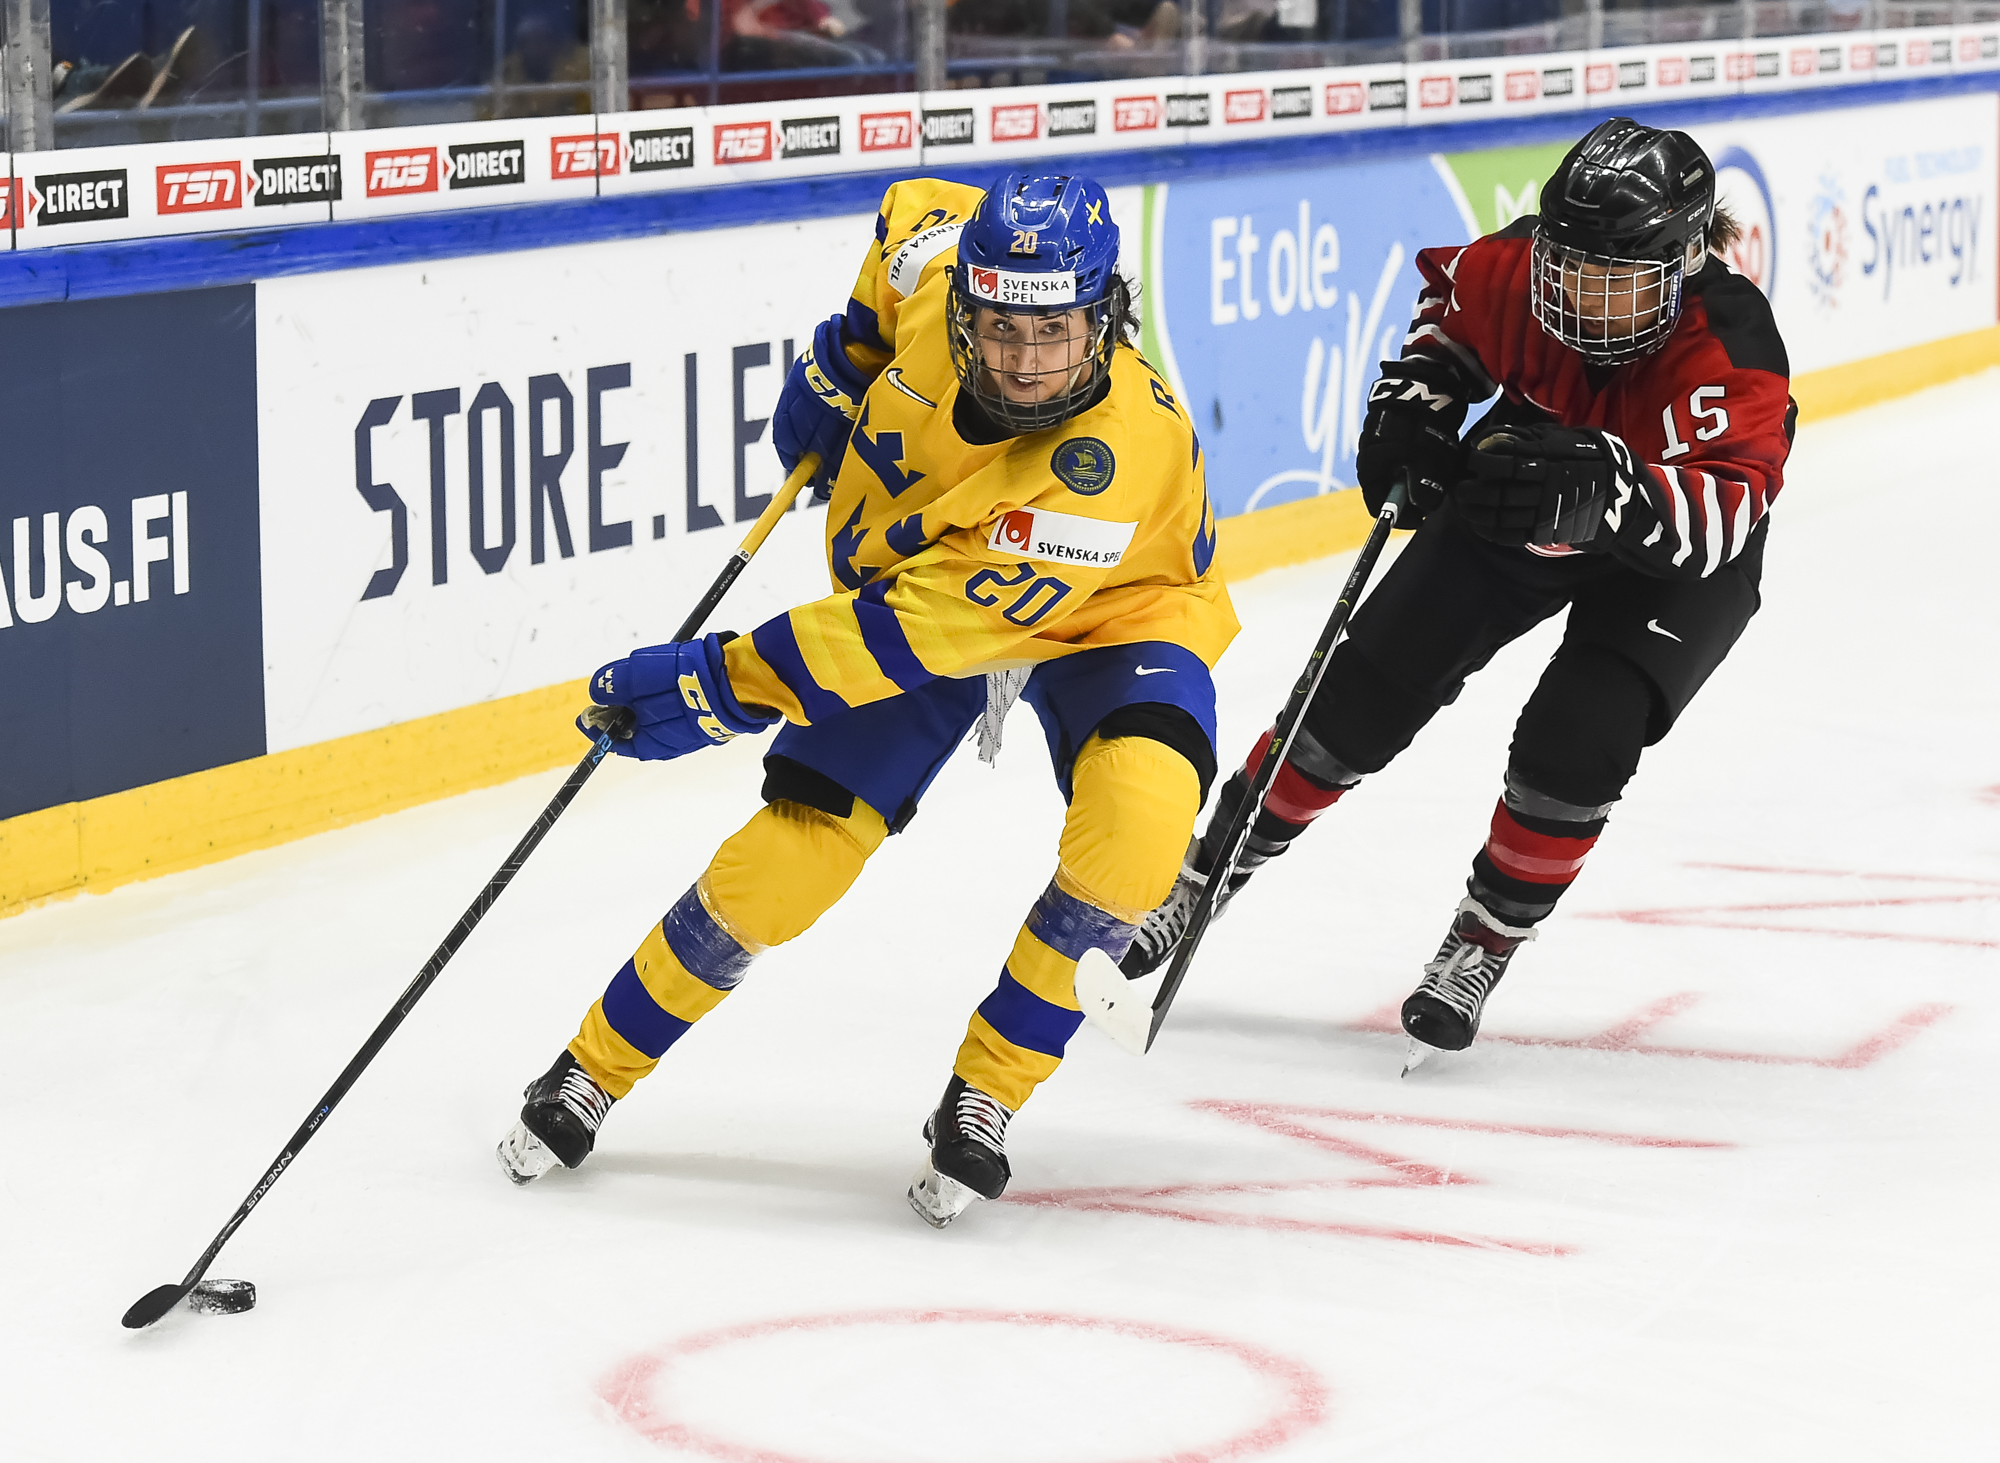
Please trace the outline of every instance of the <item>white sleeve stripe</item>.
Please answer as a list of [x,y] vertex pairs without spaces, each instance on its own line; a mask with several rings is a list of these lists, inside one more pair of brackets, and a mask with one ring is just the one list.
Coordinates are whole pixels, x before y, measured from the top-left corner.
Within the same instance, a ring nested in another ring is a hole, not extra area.
[[1750,489],[1748,483],[1740,485],[1742,489],[1731,523],[1731,535],[1727,557],[1732,559],[1742,550],[1751,526]]
[[1692,542],[1688,530],[1688,506],[1679,471],[1671,466],[1662,469],[1668,478],[1670,485],[1668,496],[1673,528],[1678,548],[1672,562],[1677,569],[1692,553]]
[[1705,562],[1701,574],[1706,578],[1723,562],[1724,530],[1716,480],[1710,473],[1702,472],[1703,486],[1701,504],[1705,521]]
[[1424,340],[1434,340],[1444,346],[1460,364],[1473,374],[1475,384],[1484,393],[1490,393],[1495,387],[1477,359],[1459,343],[1454,340],[1435,325],[1424,324],[1411,331],[1403,340],[1405,352],[1412,346]]

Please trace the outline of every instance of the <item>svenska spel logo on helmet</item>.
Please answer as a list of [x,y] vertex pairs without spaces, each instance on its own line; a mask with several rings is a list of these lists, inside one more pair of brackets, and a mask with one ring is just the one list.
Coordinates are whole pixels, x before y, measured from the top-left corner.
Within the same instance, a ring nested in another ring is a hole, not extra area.
[[975,297],[1001,305],[1032,307],[1074,303],[1076,299],[1076,277],[1074,271],[1056,271],[1030,274],[1001,269],[972,266],[967,270],[971,292]]

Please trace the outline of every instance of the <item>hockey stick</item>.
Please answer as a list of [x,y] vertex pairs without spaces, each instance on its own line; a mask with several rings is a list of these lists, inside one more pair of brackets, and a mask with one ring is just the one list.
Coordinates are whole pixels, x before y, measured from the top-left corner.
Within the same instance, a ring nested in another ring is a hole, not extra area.
[[1390,491],[1312,653],[1272,731],[1269,746],[1244,799],[1227,828],[1222,846],[1224,855],[1202,889],[1171,962],[1148,1007],[1143,998],[1147,982],[1128,979],[1103,950],[1089,950],[1079,962],[1075,980],[1076,995],[1084,1015],[1134,1055],[1144,1055],[1156,1039],[1217,908],[1218,895],[1234,873],[1255,820],[1303,722],[1303,716],[1321,682],[1331,654],[1407,501],[1407,474]]
[[[515,877],[612,748],[616,732],[602,730],[588,752],[358,1052],[354,1056],[181,1283],[158,1286],[135,1302],[122,1317],[122,1326],[137,1330],[155,1323],[196,1290],[221,1249],[316,1133]],[[820,466],[818,455],[804,456],[675,635],[676,641],[693,638]]]

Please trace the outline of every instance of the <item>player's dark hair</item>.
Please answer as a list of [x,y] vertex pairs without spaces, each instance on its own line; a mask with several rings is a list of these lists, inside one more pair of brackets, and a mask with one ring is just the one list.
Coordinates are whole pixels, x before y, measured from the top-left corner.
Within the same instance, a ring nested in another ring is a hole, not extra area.
[[1707,228],[1706,243],[1709,251],[1718,255],[1722,254],[1742,237],[1743,231],[1741,224],[1725,206],[1719,203],[1715,207]]
[[1140,286],[1121,275],[1115,275],[1112,283],[1114,334],[1118,342],[1136,349],[1141,336],[1141,322],[1137,309]]

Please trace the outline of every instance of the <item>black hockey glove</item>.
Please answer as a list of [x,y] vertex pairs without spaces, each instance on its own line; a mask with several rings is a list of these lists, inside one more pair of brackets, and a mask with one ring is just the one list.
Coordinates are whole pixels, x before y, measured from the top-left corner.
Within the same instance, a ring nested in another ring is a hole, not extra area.
[[1627,444],[1610,433],[1552,425],[1504,427],[1472,444],[1465,457],[1465,474],[1452,491],[1454,503],[1469,528],[1490,541],[1506,545],[1567,546],[1588,551],[1608,551],[1610,534],[1603,531],[1607,509],[1626,500],[1637,487],[1637,470]]
[[1463,451],[1459,438],[1468,406],[1456,369],[1429,357],[1414,356],[1382,363],[1382,373],[1370,389],[1368,409],[1361,429],[1356,464],[1357,479],[1371,515],[1379,514],[1387,494],[1405,468],[1411,472],[1410,504],[1397,526],[1414,529],[1427,513],[1439,506],[1451,485],[1462,476]]

